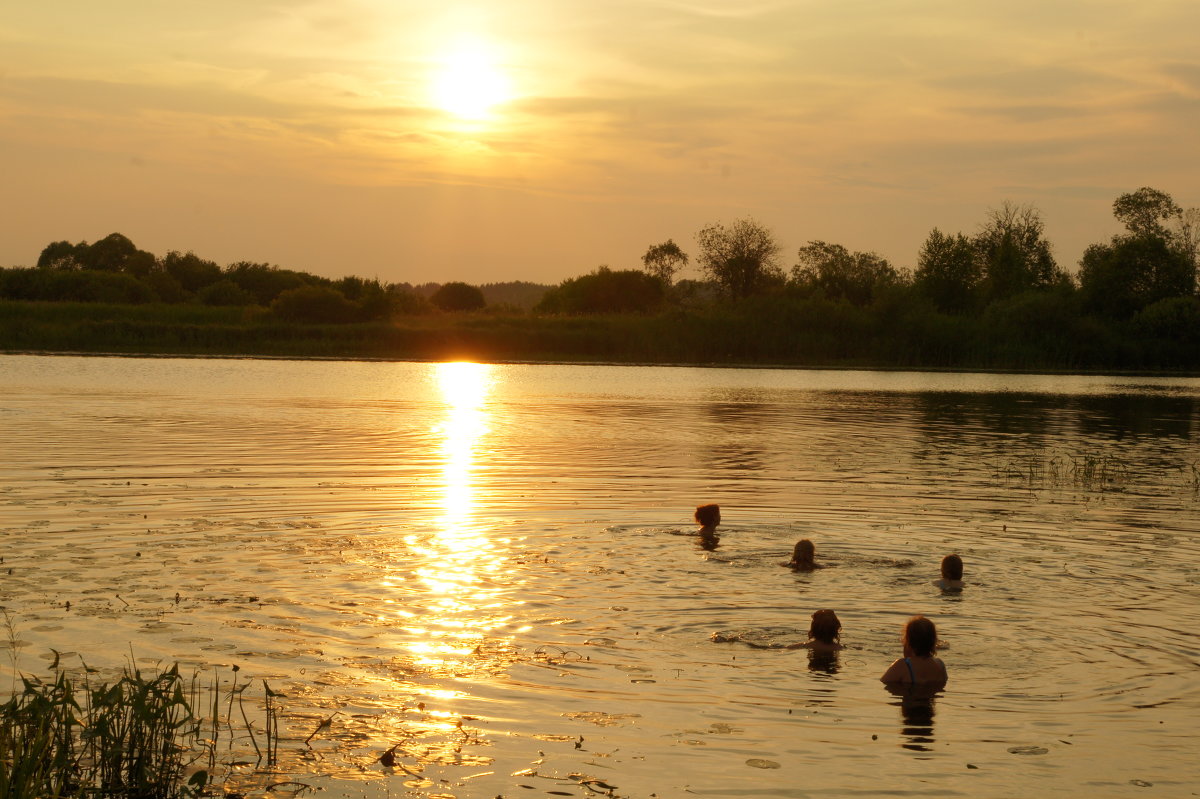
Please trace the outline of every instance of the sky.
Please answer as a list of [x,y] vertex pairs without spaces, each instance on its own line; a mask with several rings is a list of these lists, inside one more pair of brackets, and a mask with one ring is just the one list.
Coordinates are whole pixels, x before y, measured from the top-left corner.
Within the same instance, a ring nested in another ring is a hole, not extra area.
[[1186,207],[1200,205],[1200,5],[1196,0],[573,0],[305,0],[44,0],[12,3],[0,15],[0,266],[29,266],[52,240],[93,241],[118,231],[155,255],[187,250],[220,263],[253,260],[332,277],[355,275],[391,282],[557,282],[598,268],[637,269],[648,246],[672,239],[695,259],[697,230],[749,216],[774,231],[789,267],[810,239],[881,254],[898,267],[912,267],[930,229],[971,234],[1004,201],[1038,207],[1059,264],[1074,272],[1084,247],[1119,232],[1110,205],[1122,193],[1152,185]]

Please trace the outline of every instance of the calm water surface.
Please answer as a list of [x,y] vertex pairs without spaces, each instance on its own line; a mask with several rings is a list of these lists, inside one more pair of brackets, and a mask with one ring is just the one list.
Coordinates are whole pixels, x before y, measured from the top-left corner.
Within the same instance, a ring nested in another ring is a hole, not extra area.
[[[875,795],[1008,796],[1055,792],[1095,796],[1197,796],[1200,686],[1200,380],[1131,378],[662,368],[0,356],[0,600],[13,624],[6,647],[19,670],[44,674],[56,651],[108,674],[125,663],[180,663],[224,684],[234,673],[282,693],[284,742],[277,774],[233,774],[251,794],[285,778],[305,782],[328,796],[396,797],[597,796],[599,779],[621,797]],[[899,626],[914,612],[938,622],[951,681],[936,697],[892,696],[877,679],[898,652]],[[812,611],[827,606],[839,613],[847,648],[834,664],[811,663],[805,653],[710,641],[717,630],[766,645],[802,640]],[[718,501],[723,510],[720,547],[704,552],[691,534],[693,506]],[[954,550],[966,561],[966,590],[944,595],[932,584],[941,556]],[[825,570],[797,575],[779,566],[799,537],[813,538]],[[377,760],[395,744],[398,767]]]

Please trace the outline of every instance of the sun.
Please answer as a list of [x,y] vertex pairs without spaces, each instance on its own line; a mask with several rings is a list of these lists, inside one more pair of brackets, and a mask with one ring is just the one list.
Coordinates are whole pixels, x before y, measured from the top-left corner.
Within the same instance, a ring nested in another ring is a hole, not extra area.
[[494,107],[511,99],[512,93],[510,81],[502,69],[498,66],[490,48],[480,42],[466,42],[451,50],[441,60],[432,85],[433,102],[436,106],[461,118],[476,120],[487,117]]

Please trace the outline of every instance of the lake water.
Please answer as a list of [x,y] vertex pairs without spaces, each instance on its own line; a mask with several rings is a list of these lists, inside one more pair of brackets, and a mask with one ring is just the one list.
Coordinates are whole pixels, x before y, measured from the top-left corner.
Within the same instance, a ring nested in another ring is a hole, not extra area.
[[[248,706],[262,702],[262,679],[282,696],[280,764],[272,775],[234,766],[227,782],[255,796],[289,778],[334,797],[519,797],[612,795],[621,797],[1006,796],[1054,793],[1095,796],[1194,796],[1200,789],[1200,380],[1136,378],[690,368],[50,357],[0,355],[0,599],[12,626],[6,646],[18,670],[43,675],[55,656],[111,674],[124,664],[179,663],[227,686],[236,664]],[[902,622],[919,612],[938,623],[951,681],[933,698],[889,694],[877,678],[898,654]],[[814,609],[835,609],[847,648],[833,664],[811,662],[804,652],[710,641],[718,630],[762,644],[802,640]],[[722,504],[719,548],[700,548],[690,514],[702,501]],[[825,569],[801,575],[779,567],[798,538],[812,538]],[[966,590],[945,595],[932,583],[947,552],[963,555]],[[397,766],[377,762],[394,745]]]

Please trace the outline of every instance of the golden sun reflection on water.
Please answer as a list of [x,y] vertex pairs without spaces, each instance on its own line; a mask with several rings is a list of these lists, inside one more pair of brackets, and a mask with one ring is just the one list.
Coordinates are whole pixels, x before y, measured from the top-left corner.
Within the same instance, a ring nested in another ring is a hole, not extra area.
[[417,560],[412,572],[420,584],[425,612],[410,620],[409,630],[414,640],[408,645],[415,664],[434,673],[461,672],[469,662],[471,671],[488,667],[482,647],[496,629],[510,621],[504,574],[507,557],[506,540],[497,538],[490,524],[478,516],[476,508],[477,494],[476,453],[488,433],[489,412],[486,403],[495,380],[491,366],[472,363],[446,363],[435,365],[435,376],[445,407],[445,418],[435,429],[441,436],[442,484],[441,515],[432,533],[410,537],[407,543]]

